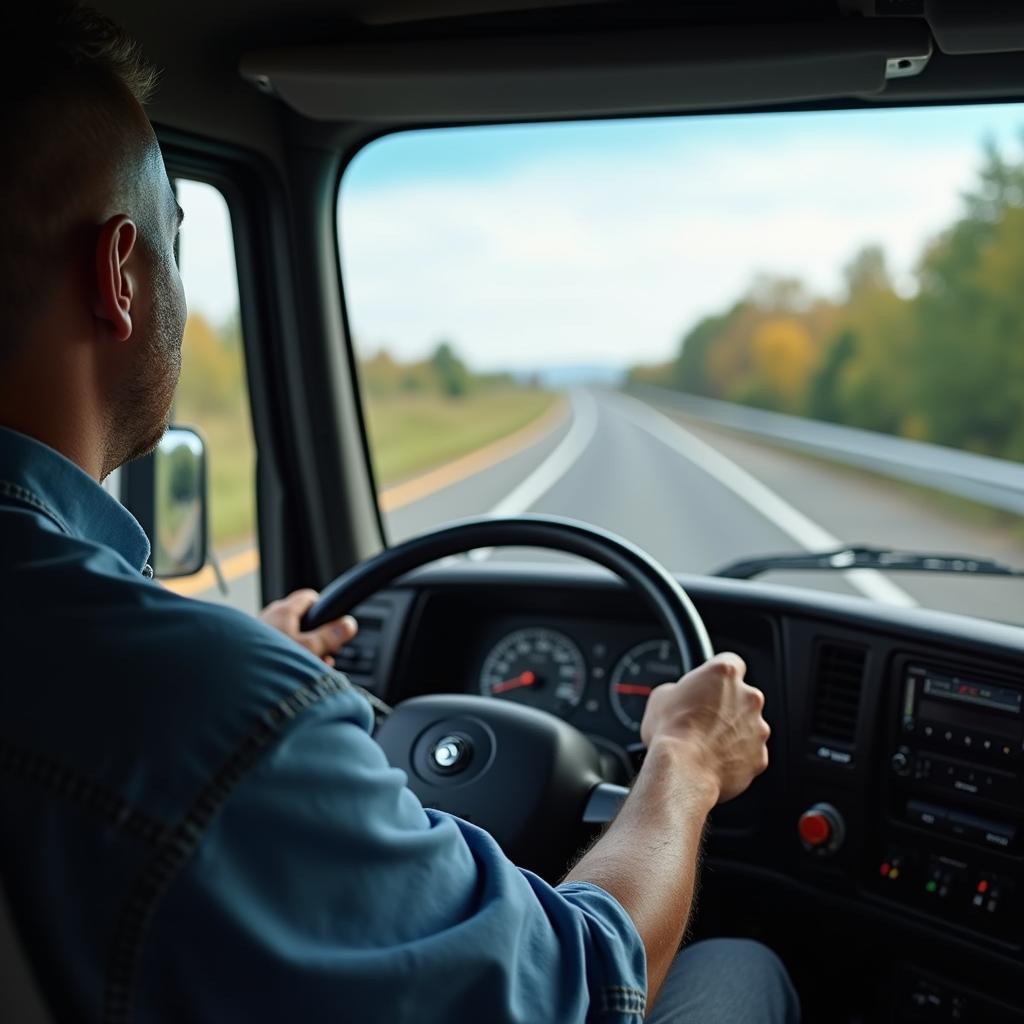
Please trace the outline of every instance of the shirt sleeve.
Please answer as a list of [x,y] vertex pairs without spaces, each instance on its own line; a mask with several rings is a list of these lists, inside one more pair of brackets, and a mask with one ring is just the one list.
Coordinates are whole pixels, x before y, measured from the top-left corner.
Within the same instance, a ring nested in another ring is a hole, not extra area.
[[352,712],[357,696],[347,692],[306,711],[235,788],[182,872],[168,887],[155,914],[140,966],[137,1006],[140,1020],[248,1020],[357,1021],[361,1024],[442,1021],[508,1024],[641,1023],[645,1009],[646,965],[643,944],[629,916],[610,894],[593,884],[574,882],[556,888],[514,866],[486,832],[450,815],[425,810],[365,730],[366,714]]

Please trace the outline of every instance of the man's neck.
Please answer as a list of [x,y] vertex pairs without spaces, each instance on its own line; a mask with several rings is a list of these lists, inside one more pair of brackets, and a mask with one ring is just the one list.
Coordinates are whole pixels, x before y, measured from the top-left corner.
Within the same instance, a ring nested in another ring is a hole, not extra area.
[[0,400],[0,425],[16,431],[41,442],[72,461],[97,481],[101,479],[103,467],[101,456],[89,445],[86,438],[90,432],[84,429],[58,429],[44,418],[22,415],[9,411],[8,407]]

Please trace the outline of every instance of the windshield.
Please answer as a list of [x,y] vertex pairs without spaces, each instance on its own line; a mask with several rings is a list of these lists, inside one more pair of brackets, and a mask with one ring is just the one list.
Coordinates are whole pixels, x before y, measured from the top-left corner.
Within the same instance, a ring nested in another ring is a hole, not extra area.
[[[372,457],[388,536],[392,542],[468,515],[543,512],[581,519],[624,535],[676,571],[709,573],[754,554],[824,551],[848,543],[982,557],[1024,567],[1020,458],[1024,457],[1024,106],[1006,105],[718,116],[417,131],[386,136],[360,151],[343,176],[337,209],[342,275],[358,359]],[[874,571],[785,572],[768,580],[1024,623],[1024,585],[1017,579]],[[493,551],[486,558],[519,558],[524,553]]]

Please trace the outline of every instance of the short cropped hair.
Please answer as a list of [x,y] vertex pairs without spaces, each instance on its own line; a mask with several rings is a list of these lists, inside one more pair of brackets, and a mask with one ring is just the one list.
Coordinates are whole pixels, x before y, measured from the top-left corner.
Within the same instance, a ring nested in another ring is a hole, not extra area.
[[5,55],[0,67],[0,210],[0,363],[13,348],[31,310],[42,300],[52,270],[53,254],[76,201],[76,192],[92,167],[102,167],[110,152],[128,152],[132,98],[140,105],[150,100],[159,74],[144,58],[138,44],[110,19],[76,0],[33,0],[32,4],[12,3],[0,15]]
[[158,77],[157,69],[145,60],[140,46],[111,19],[76,0],[58,0],[48,3],[43,0],[27,18],[48,34],[39,37],[43,67],[52,72],[72,77],[79,74],[120,83],[143,105],[148,103],[155,89]]

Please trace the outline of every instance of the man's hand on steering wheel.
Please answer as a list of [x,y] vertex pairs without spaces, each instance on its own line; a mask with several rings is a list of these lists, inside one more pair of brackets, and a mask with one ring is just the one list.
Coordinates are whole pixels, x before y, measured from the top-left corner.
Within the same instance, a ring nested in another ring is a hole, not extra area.
[[746,665],[737,654],[721,652],[677,681],[656,687],[649,698],[641,726],[641,738],[648,748],[659,740],[669,740],[681,750],[692,769],[691,779],[704,779],[715,791],[717,803],[725,802],[742,793],[768,766],[767,743],[771,729],[762,716],[764,697],[762,692],[744,681]]
[[334,665],[334,654],[345,644],[351,641],[358,632],[358,624],[351,615],[345,615],[322,624],[316,628],[306,631],[302,630],[302,619],[320,596],[314,589],[304,588],[268,605],[259,615],[261,621],[283,633],[307,649],[330,666]]

